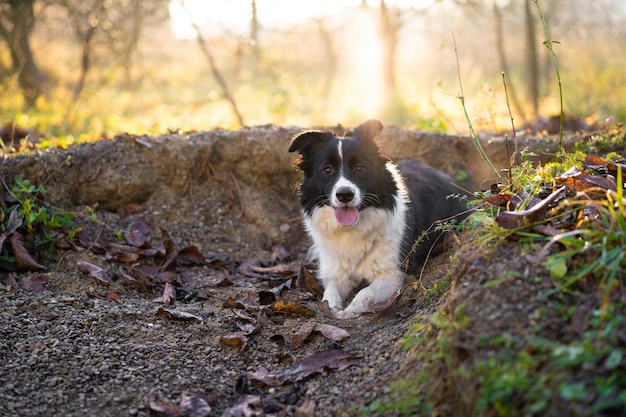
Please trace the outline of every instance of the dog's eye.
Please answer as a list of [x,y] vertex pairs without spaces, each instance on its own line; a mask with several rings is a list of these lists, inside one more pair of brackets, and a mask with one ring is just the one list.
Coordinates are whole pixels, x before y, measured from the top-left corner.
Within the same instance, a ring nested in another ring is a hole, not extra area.
[[326,166],[322,169],[322,173],[329,176],[333,174],[334,174],[335,170],[330,166]]
[[367,169],[364,165],[360,164],[357,164],[354,169],[358,174],[362,174],[366,172],[367,170]]

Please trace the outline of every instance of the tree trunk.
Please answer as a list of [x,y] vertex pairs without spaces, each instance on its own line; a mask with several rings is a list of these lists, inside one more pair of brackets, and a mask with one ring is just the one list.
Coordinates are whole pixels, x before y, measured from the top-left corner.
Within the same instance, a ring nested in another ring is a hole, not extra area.
[[391,118],[394,123],[401,123],[402,121],[393,119],[397,116],[396,107],[397,88],[396,83],[396,48],[398,40],[398,35],[401,25],[399,16],[391,16],[384,0],[380,0],[380,12],[382,51],[382,78],[383,85],[382,110],[384,114]]
[[333,84],[338,64],[338,57],[334,43],[333,33],[326,27],[324,19],[316,19],[317,26],[324,45],[326,67],[324,81],[321,94],[322,96],[322,113],[325,119]]
[[380,0],[380,14],[381,28],[382,50],[382,71],[383,93],[383,105],[385,111],[389,111],[393,106],[396,95],[395,60],[396,54],[397,36],[400,25],[397,19],[392,19],[389,13],[385,0]]
[[18,75],[18,81],[26,100],[29,105],[33,105],[42,92],[43,88],[44,78],[36,63],[30,47],[29,37],[35,22],[34,12],[33,7],[35,0],[13,0],[9,2],[10,6],[10,19],[14,25],[6,30],[12,63],[12,72]]
[[218,68],[213,54],[209,46],[205,41],[201,34],[200,29],[192,19],[192,24],[195,30],[198,43],[203,53],[209,64],[213,74],[221,87],[224,95],[229,102],[232,110],[240,126],[245,126],[243,118],[239,110],[235,99],[230,92],[228,85],[221,72]]
[[514,108],[525,123],[527,121],[526,114],[524,107],[521,103],[517,95],[510,76],[510,72],[506,56],[504,40],[504,35],[502,19],[502,15],[496,0],[493,0],[493,9],[495,25],[496,39],[496,48],[502,72],[507,76],[507,83],[509,95]]
[[257,12],[257,5],[256,0],[251,0],[251,10],[250,33],[250,41],[249,39],[252,55],[252,69],[255,76],[258,74],[260,58],[258,39],[259,26]]
[[535,20],[531,11],[531,0],[527,0],[524,2],[525,12],[526,33],[527,49],[527,58],[528,78],[527,83],[529,99],[532,106],[533,116],[538,116],[539,98],[539,67],[538,52],[535,29]]

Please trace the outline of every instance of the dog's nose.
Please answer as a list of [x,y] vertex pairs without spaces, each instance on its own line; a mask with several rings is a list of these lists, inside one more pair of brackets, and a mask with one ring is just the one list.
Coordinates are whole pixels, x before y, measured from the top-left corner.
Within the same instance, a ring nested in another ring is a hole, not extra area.
[[351,202],[354,198],[354,194],[353,190],[349,188],[343,187],[344,188],[339,188],[336,192],[336,196],[340,203],[347,203]]

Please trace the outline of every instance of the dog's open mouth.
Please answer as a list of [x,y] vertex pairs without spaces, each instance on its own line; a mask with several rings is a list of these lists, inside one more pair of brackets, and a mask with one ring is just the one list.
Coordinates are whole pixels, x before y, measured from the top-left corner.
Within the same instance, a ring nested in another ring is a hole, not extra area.
[[335,208],[334,212],[336,220],[340,225],[345,226],[351,226],[357,222],[359,214],[359,210],[355,207],[345,206],[343,207]]

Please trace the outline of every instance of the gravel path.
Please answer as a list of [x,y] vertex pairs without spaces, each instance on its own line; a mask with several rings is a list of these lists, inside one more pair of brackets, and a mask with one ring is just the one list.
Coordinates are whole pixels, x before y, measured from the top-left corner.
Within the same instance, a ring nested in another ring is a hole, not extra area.
[[[222,307],[223,300],[266,287],[266,283],[241,276],[233,278],[235,285],[197,293],[193,300],[166,307],[126,284],[118,283],[114,288],[120,295],[119,299],[107,299],[107,290],[72,267],[78,261],[98,262],[98,257],[69,251],[55,268],[56,272],[46,273],[47,281],[42,291],[37,293],[20,288],[14,295],[7,291],[0,292],[1,343],[0,353],[3,378],[0,387],[0,414],[13,416],[84,415],[117,416],[175,415],[159,407],[178,405],[183,397],[205,396],[210,404],[210,415],[239,415],[236,404],[249,394],[260,398],[261,404],[249,407],[260,415],[306,415],[329,416],[357,415],[360,407],[391,393],[387,385],[406,357],[406,352],[400,348],[400,342],[410,325],[410,319],[401,317],[415,310],[416,294],[409,288],[390,317],[372,315],[341,322],[318,314],[311,318],[296,314],[263,314],[258,330],[249,335],[246,348],[225,346],[219,338],[237,331],[238,316],[231,309]],[[250,377],[262,367],[273,373],[281,373],[310,356],[329,349],[346,352],[355,358],[353,364],[342,370],[325,369],[300,381],[274,387],[250,383]],[[295,350],[290,343],[303,327],[312,323],[334,325],[351,333],[345,340],[334,341],[317,332],[312,334]],[[199,318],[186,321],[162,319],[156,314],[160,308],[189,313]],[[200,274],[196,270],[189,286],[201,287],[217,274],[208,269]],[[33,274],[14,275],[18,284],[32,280]],[[287,294],[300,295],[299,290],[288,290]],[[310,301],[306,303],[315,309],[316,301]],[[305,414],[306,406],[316,414]]]

